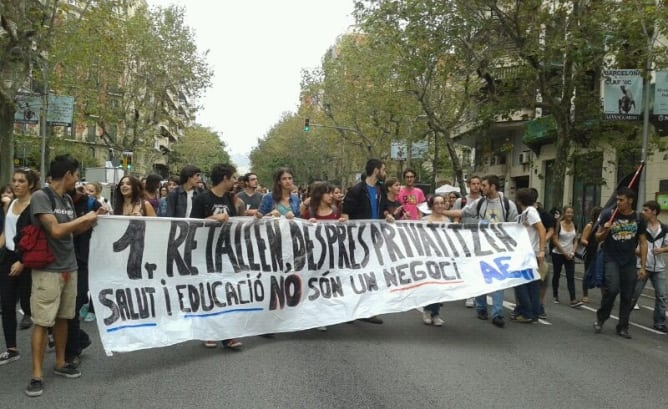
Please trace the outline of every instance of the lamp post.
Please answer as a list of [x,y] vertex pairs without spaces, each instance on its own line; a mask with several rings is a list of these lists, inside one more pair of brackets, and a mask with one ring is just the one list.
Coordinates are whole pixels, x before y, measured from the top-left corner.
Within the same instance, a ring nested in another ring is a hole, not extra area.
[[48,79],[46,67],[42,64],[38,64],[42,73],[43,85],[41,100],[42,98],[40,117],[41,150],[40,163],[40,186],[44,188],[46,179],[45,169],[46,139],[47,118],[48,110]]

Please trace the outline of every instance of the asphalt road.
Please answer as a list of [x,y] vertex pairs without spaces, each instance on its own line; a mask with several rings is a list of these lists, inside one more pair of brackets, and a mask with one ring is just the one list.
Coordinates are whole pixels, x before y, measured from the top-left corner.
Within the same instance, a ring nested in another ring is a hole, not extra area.
[[[313,330],[278,335],[273,340],[257,337],[243,339],[244,347],[241,352],[219,349],[211,350],[194,341],[170,347],[104,356],[94,324],[81,324],[97,340],[84,354],[81,367],[83,377],[72,380],[58,377],[46,371],[44,395],[32,399],[23,394],[30,377],[29,330],[20,331],[19,344],[24,354],[21,360],[0,367],[0,408],[11,408],[371,408],[664,408],[668,406],[666,396],[668,357],[668,336],[651,331],[651,298],[641,300],[643,308],[632,313],[631,341],[615,335],[613,319],[606,323],[602,334],[594,335],[592,326],[600,291],[594,290],[591,305],[575,310],[564,304],[546,304],[548,319],[539,324],[523,324],[507,321],[506,328],[498,329],[488,321],[477,320],[474,310],[465,308],[462,302],[447,303],[441,313],[446,322],[442,328],[425,326],[418,311],[386,315],[384,326],[359,322],[337,325],[324,332]],[[49,352],[44,367],[51,368],[54,363],[54,353]],[[512,291],[506,290],[506,301],[512,301]]]

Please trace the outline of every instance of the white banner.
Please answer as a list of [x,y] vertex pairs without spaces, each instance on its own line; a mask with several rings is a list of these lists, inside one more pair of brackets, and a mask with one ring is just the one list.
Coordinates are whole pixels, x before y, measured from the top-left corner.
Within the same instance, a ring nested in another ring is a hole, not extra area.
[[604,115],[606,119],[621,120],[640,120],[642,109],[643,82],[640,70],[634,69],[609,69],[602,72],[602,84],[601,89],[604,106]]
[[302,220],[239,218],[224,224],[206,220],[109,216],[99,218],[92,235],[89,260],[90,288],[102,342],[107,354],[171,345],[189,340],[221,339],[300,330],[339,323],[380,314],[406,311],[433,303],[463,299],[519,285],[539,278],[534,254],[525,227],[514,223],[480,225],[432,224],[421,222],[348,221],[311,223]]

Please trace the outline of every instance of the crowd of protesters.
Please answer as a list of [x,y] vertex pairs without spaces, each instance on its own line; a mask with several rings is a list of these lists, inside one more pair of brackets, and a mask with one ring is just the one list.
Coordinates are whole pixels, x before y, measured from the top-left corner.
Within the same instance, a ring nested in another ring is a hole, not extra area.
[[[320,220],[344,222],[356,219],[380,219],[390,223],[400,220],[423,220],[430,223],[485,223],[516,222],[526,227],[542,278],[514,288],[516,306],[509,319],[521,323],[533,323],[546,318],[544,296],[550,283],[554,303],[560,303],[559,287],[562,267],[565,271],[570,307],[577,308],[589,302],[588,287],[582,286],[582,296],[578,299],[574,276],[576,256],[583,257],[586,269],[591,265],[598,248],[602,248],[605,276],[601,305],[593,326],[598,334],[611,313],[616,296],[620,295],[620,319],[615,332],[623,338],[631,338],[628,329],[630,314],[647,281],[651,280],[655,290],[654,329],[665,333],[665,266],[661,255],[668,251],[668,228],[656,219],[661,210],[656,201],[644,202],[642,214],[635,214],[635,192],[624,188],[617,191],[617,212],[595,208],[582,232],[578,232],[574,222],[574,209],[569,206],[547,213],[540,205],[536,189],[520,188],[512,202],[502,193],[500,179],[494,175],[469,177],[467,196],[452,192],[427,195],[415,184],[416,172],[409,168],[402,172],[403,181],[386,175],[384,162],[376,159],[369,160],[359,181],[344,192],[343,187],[324,181],[315,182],[307,189],[297,188],[292,171],[286,168],[277,169],[268,190],[262,188],[257,175],[251,172],[239,177],[233,165],[220,163],[208,170],[208,180],[204,182],[202,170],[195,166],[185,166],[178,176],[163,182],[160,176],[148,175],[141,179],[128,175],[121,178],[109,199],[103,197],[100,182],[79,183],[79,161],[67,155],[54,158],[49,170],[47,186],[39,190],[39,174],[27,168],[16,169],[9,184],[2,190],[2,211],[0,215],[0,300],[5,347],[0,356],[0,366],[21,359],[20,347],[17,343],[17,329],[33,328],[32,343],[23,347],[32,351],[32,375],[25,392],[29,396],[41,396],[44,386],[43,361],[47,345],[55,347],[56,357],[53,373],[68,378],[79,377],[80,354],[92,341],[78,323],[96,320],[88,292],[88,248],[92,229],[98,215],[109,214],[136,217],[206,218],[224,223],[237,216],[301,218],[316,223]],[[42,269],[29,270],[23,267],[22,254],[18,246],[25,225],[34,224],[44,229],[56,260]],[[477,319],[489,320],[487,297],[492,297],[491,323],[502,329],[506,324],[503,308],[504,290],[466,300],[466,307],[475,308]],[[440,303],[424,305],[422,319],[425,325],[444,326]],[[220,341],[222,347],[238,350],[243,344],[234,338]],[[384,324],[381,316],[371,316],[361,320],[374,324]],[[217,348],[218,341],[203,340],[205,347]],[[553,269],[551,282],[547,262],[549,256]],[[18,322],[18,304],[23,318]]]

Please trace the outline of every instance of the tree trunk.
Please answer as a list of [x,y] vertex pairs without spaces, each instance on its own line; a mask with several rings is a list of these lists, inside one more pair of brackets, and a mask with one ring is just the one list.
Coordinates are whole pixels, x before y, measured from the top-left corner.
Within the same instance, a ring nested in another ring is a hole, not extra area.
[[571,141],[571,131],[567,116],[560,118],[558,114],[554,116],[557,123],[556,155],[553,170],[553,174],[554,180],[550,181],[546,179],[545,183],[551,185],[553,202],[554,206],[559,208],[564,205],[563,200],[567,168],[570,162],[569,157]]
[[14,163],[13,123],[14,111],[13,106],[14,105],[5,101],[0,101],[0,185],[4,186],[5,184],[9,183],[12,175]]
[[460,193],[465,197],[467,193],[466,186],[463,176],[463,170],[453,142],[452,141],[449,134],[445,134],[446,146],[452,165],[454,171],[456,176],[456,183],[460,189]]

